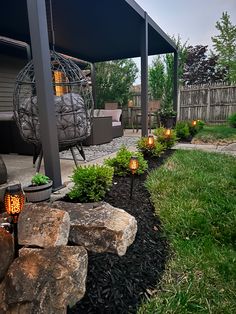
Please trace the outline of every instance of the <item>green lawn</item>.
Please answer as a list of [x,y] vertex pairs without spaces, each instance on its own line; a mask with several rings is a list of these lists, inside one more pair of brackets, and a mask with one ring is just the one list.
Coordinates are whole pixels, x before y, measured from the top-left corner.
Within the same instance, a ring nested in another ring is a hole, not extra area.
[[234,128],[224,125],[216,125],[214,126],[204,126],[202,130],[194,137],[194,141],[198,141],[210,143],[221,142],[235,142],[236,140],[236,128]]
[[166,234],[170,243],[172,254],[164,276],[161,288],[156,296],[145,303],[139,309],[139,314],[176,313],[182,314],[189,313],[218,313],[231,314],[236,313],[236,158],[219,154],[196,151],[185,151],[179,150],[174,153],[163,166],[150,174],[147,180],[146,185],[149,191],[157,213],[160,217]]

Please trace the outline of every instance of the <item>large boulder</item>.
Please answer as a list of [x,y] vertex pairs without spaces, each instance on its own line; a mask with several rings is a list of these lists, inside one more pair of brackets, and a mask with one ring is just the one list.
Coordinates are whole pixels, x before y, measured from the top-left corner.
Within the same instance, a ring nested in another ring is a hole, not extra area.
[[54,314],[65,314],[68,305],[72,306],[84,296],[85,290],[85,285],[87,273],[87,266],[88,260],[86,250],[82,247],[76,247],[62,246],[60,247],[54,247],[43,249],[26,249],[26,251],[20,253],[20,257],[15,260],[10,267],[5,278],[5,302],[9,308],[7,313],[16,314],[20,313],[35,314],[43,314],[47,313]]
[[13,236],[3,228],[0,228],[0,282],[1,282],[5,275],[8,269],[14,258],[14,243]]
[[69,241],[77,245],[82,245],[87,249],[94,252],[108,252],[115,253],[121,256],[125,254],[128,246],[132,244],[135,238],[137,230],[137,223],[135,218],[123,210],[118,208],[116,208],[105,202],[86,204],[70,203],[59,201],[52,204],[53,207],[69,212],[70,217],[71,229],[70,227]]
[[69,232],[70,228],[70,220],[69,216],[67,212],[58,210],[49,206],[45,206],[40,204],[26,204],[23,210],[19,216],[18,225],[18,241],[20,245],[29,246],[48,247],[55,246],[66,245],[68,241]]

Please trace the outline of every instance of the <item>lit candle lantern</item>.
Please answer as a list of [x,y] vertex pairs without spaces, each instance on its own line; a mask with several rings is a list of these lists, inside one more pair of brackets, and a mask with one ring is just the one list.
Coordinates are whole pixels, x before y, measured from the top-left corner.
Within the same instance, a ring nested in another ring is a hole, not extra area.
[[131,170],[132,174],[134,174],[138,168],[139,167],[138,158],[136,157],[131,157],[129,164],[129,169]]
[[148,138],[148,146],[152,147],[154,144],[154,139],[153,135],[149,135]]
[[5,192],[4,199],[5,208],[8,214],[13,217],[13,222],[16,223],[18,218],[18,216],[22,210],[24,203],[25,200],[24,195],[22,191],[21,186],[20,184],[15,184],[17,185],[14,185],[7,187]]
[[195,120],[192,121],[192,126],[196,126],[197,125],[197,121]]
[[170,137],[171,135],[171,129],[166,129],[165,134],[166,137]]

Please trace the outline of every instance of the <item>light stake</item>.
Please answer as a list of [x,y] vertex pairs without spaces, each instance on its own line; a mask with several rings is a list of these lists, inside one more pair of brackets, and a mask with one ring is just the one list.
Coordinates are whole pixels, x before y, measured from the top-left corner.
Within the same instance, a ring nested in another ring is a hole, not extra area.
[[135,173],[139,166],[138,159],[137,157],[133,156],[132,156],[129,163],[129,169],[130,169],[132,173],[131,180],[131,186],[130,195],[130,199],[132,199],[133,188],[134,176]]
[[5,192],[4,199],[5,208],[8,214],[12,217],[13,231],[14,237],[15,255],[18,256],[18,250],[17,231],[17,227],[18,217],[23,208],[25,200],[23,192],[20,184],[18,184],[7,187]]

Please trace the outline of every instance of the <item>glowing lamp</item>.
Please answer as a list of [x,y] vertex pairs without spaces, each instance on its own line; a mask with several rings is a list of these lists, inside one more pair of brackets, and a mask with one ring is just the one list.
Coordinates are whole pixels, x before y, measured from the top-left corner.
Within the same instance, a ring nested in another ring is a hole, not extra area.
[[165,134],[165,135],[168,139],[171,135],[171,129],[166,129]]
[[22,210],[24,203],[25,200],[24,195],[22,191],[21,186],[20,184],[15,184],[17,185],[14,185],[7,187],[5,192],[4,199],[5,208],[8,214],[13,217],[13,222],[16,223],[18,219],[18,216]]
[[148,146],[151,147],[154,145],[154,139],[153,135],[149,135],[148,138]]
[[128,101],[128,106],[129,108],[133,107],[133,101],[131,100]]
[[137,157],[132,156],[130,159],[129,165],[129,169],[130,169],[132,173],[131,180],[130,198],[131,200],[132,198],[133,189],[134,175],[139,166],[138,159]]
[[197,121],[195,120],[192,121],[192,126],[196,127],[195,126],[197,125]]
[[136,157],[131,157],[129,164],[129,169],[131,170],[132,174],[134,174],[138,168],[139,167],[138,158]]
[[63,83],[67,83],[68,81],[68,80],[63,72],[59,71],[53,71],[53,78],[55,85],[55,92],[56,96],[61,96],[66,93],[68,93],[68,87],[63,85]]

